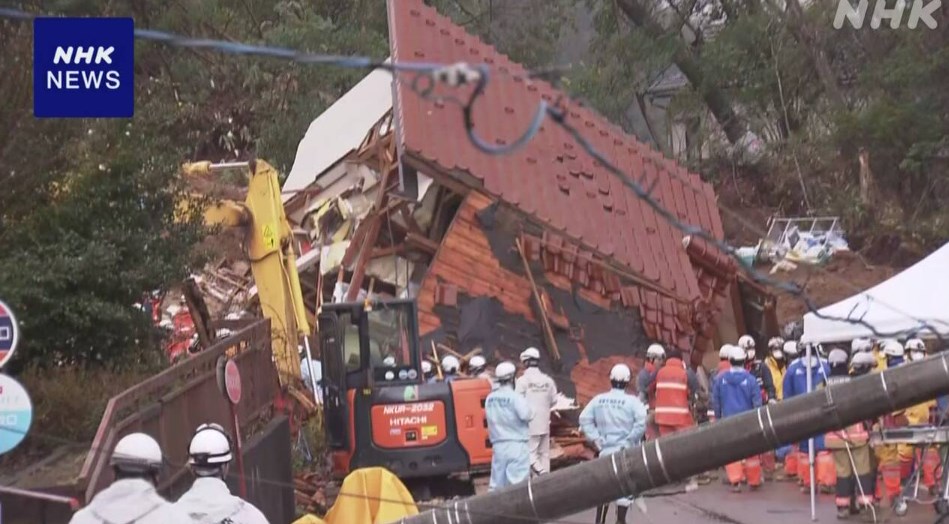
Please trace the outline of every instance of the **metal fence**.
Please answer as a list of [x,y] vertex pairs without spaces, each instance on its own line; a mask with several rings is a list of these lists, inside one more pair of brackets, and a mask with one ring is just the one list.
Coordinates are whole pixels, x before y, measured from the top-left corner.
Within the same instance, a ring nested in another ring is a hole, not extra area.
[[166,466],[160,487],[165,488],[174,484],[186,472],[187,448],[193,430],[201,423],[215,422],[233,430],[228,403],[221,389],[218,369],[224,357],[234,358],[240,371],[243,392],[237,411],[244,434],[262,418],[269,416],[279,386],[273,361],[269,320],[260,320],[221,340],[208,349],[123,392],[109,400],[92,445],[81,470],[78,486],[87,504],[98,491],[110,484],[113,478],[107,461],[117,441],[131,432],[144,432],[154,437],[160,444],[166,459]]

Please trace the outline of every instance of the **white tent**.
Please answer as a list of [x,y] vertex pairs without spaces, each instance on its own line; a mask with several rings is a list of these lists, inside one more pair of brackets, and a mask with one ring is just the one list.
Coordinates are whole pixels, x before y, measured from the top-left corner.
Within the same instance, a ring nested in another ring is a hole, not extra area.
[[879,333],[898,333],[908,336],[917,332],[921,336],[934,335],[933,330],[941,335],[949,334],[949,243],[911,267],[870,289],[834,304],[820,309],[817,314],[809,313],[804,316],[804,326],[802,340],[819,343],[848,341],[860,337],[874,337],[874,332],[865,325],[836,319],[853,319],[868,323]]

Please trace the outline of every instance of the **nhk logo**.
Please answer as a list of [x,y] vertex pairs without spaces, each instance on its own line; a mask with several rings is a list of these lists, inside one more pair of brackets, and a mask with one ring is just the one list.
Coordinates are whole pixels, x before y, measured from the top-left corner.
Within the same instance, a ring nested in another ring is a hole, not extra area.
[[[47,71],[46,85],[47,89],[98,89],[103,85],[108,89],[119,89],[121,85],[120,73],[115,70],[100,71],[61,70],[57,71]],[[94,48],[78,46],[75,49],[71,46],[65,48],[57,46],[54,57],[54,64],[112,64],[111,55],[115,48],[111,46],[107,48],[100,46]]]
[[133,60],[134,52],[134,24],[131,18],[39,18],[34,21],[34,115],[40,117],[132,117],[134,110]]
[[[942,5],[942,0],[902,0],[890,1],[891,6],[887,5],[888,0],[875,0],[869,24],[872,29],[879,29],[882,25],[883,20],[887,20],[891,29],[897,30],[902,23],[904,11],[910,11],[905,25],[910,29],[916,29],[921,23],[930,29],[937,29],[938,23],[934,16]],[[833,23],[834,29],[841,29],[846,19],[854,29],[861,29],[864,25],[870,4],[869,0],[859,0],[856,5],[851,4],[851,0],[839,0]]]

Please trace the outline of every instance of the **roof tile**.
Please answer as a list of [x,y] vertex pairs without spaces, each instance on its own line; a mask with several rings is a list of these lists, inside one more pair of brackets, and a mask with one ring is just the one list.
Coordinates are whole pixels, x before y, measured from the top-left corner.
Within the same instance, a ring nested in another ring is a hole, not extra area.
[[[583,244],[641,274],[689,301],[699,296],[699,282],[680,243],[681,234],[663,222],[624,185],[582,151],[566,132],[548,120],[534,139],[522,149],[509,155],[487,155],[471,145],[463,126],[461,113],[454,105],[422,100],[406,82],[395,82],[396,123],[403,150],[444,168],[464,170],[483,183],[485,190],[545,222]],[[546,82],[530,80],[525,69],[459,28],[419,0],[389,0],[391,54],[395,62],[467,62],[494,64],[490,83],[472,111],[475,133],[490,144],[510,144],[527,128],[541,100],[564,100],[568,120],[600,151],[636,180],[646,176],[647,184],[657,180],[656,197],[680,218],[711,231],[721,239],[722,229],[711,186],[629,136],[597,114],[566,98]],[[470,87],[454,88],[436,86],[432,95],[463,98],[470,93]],[[671,180],[673,172],[691,181],[689,186]],[[579,274],[586,272],[582,267],[572,270]]]

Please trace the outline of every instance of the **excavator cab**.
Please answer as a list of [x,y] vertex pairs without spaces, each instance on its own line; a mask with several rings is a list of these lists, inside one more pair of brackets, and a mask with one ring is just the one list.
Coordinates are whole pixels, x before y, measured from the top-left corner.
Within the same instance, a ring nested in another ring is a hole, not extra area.
[[491,456],[484,419],[483,402],[490,390],[490,384],[486,380],[473,379],[450,382],[425,383],[422,375],[416,304],[413,300],[388,300],[325,304],[319,316],[319,338],[323,364],[323,389],[325,424],[335,474],[340,477],[357,468],[379,466],[385,467],[401,478],[424,477],[439,477],[476,470],[489,466]]

